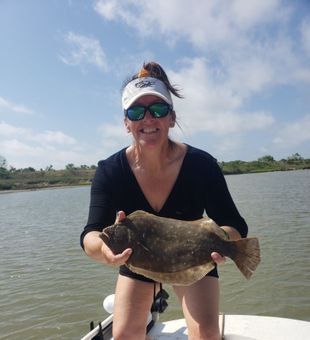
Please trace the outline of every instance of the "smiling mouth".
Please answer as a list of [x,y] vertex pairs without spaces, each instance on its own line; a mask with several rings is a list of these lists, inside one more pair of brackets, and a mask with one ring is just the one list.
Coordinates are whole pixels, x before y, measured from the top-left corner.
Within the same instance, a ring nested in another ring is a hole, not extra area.
[[148,134],[152,134],[157,132],[158,131],[160,130],[157,128],[144,128],[140,130],[141,133]]

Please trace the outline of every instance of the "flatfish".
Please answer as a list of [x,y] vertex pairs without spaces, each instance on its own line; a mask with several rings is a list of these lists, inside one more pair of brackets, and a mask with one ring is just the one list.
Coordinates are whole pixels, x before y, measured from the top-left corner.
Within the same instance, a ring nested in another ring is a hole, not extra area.
[[215,222],[207,217],[194,221],[185,221],[161,217],[139,210],[132,213],[120,222],[104,229],[100,236],[110,249],[116,254],[120,253],[127,248],[132,248],[133,252],[126,263],[129,269],[136,273],[141,274],[158,282],[167,283],[175,285],[189,285],[199,280],[216,266],[211,257],[211,252],[217,252],[232,259],[245,277],[250,278],[260,261],[259,243],[257,238],[245,238],[235,241],[226,240],[223,232]]

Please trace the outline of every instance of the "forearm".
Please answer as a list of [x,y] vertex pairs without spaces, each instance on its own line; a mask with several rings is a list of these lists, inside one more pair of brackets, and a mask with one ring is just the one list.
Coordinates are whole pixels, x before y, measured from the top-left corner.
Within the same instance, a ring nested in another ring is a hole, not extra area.
[[122,253],[115,255],[111,250],[102,240],[99,236],[101,232],[95,231],[91,231],[85,235],[83,243],[85,252],[87,255],[98,262],[115,266],[123,265],[127,261],[133,251],[129,248],[125,249]]
[[102,248],[103,242],[100,238],[99,236],[100,232],[96,231],[91,231],[85,235],[83,243],[84,243],[84,250],[87,255],[93,259],[99,262],[104,263],[102,255]]

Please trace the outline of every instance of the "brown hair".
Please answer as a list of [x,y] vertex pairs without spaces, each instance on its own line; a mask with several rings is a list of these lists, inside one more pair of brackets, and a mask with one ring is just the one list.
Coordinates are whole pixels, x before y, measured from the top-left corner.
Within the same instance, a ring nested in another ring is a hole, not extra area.
[[128,83],[133,80],[142,76],[144,76],[156,78],[162,81],[166,86],[169,91],[174,95],[179,98],[183,98],[183,97],[180,93],[179,94],[180,90],[176,85],[172,85],[169,80],[167,75],[163,68],[157,63],[152,61],[145,63],[144,61],[142,69],[124,82],[122,89],[123,90]]

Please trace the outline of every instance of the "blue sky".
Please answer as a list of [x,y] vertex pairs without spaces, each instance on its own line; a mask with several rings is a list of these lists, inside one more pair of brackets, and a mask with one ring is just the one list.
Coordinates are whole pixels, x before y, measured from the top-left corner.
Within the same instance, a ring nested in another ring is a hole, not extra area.
[[138,71],[144,61],[155,60],[164,67],[171,81],[180,87],[185,98],[173,100],[180,127],[171,130],[171,137],[208,151],[220,161],[241,160],[254,160],[265,155],[271,155],[276,159],[286,158],[296,152],[306,158],[310,158],[310,1],[268,0],[157,0],[153,1],[131,0],[44,0],[0,0],[0,153],[11,166],[18,168],[31,166],[37,169],[52,165],[58,170],[70,163],[92,165],[130,143],[132,137],[126,133],[120,101],[122,83],[129,76]]

